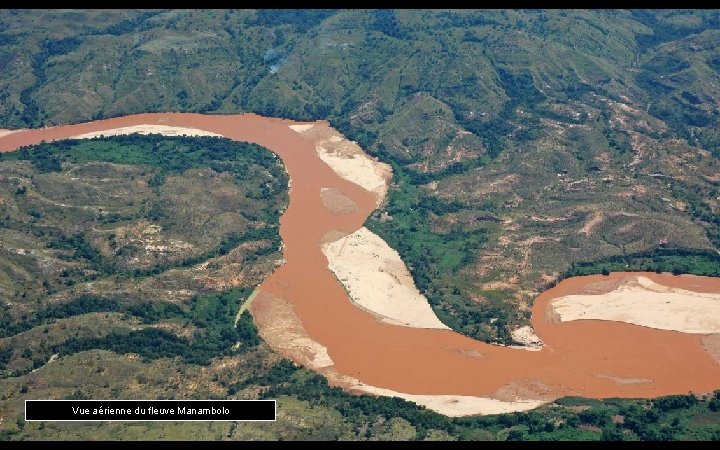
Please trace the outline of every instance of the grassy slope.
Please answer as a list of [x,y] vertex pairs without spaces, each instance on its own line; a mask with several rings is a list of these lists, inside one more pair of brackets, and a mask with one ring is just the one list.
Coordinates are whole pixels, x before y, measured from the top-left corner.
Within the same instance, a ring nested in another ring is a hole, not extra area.
[[[287,176],[276,156],[258,146],[213,138],[194,139],[133,136],[46,144],[0,155],[0,175],[3,179],[0,235],[2,262],[0,289],[3,298],[0,333],[0,375],[19,376],[43,365],[53,353],[64,355],[92,348],[127,350],[152,357],[178,355],[195,362],[223,353],[226,342],[235,343],[232,322],[240,303],[279,261],[278,218],[287,201]],[[99,320],[107,326],[94,330],[92,323]]]

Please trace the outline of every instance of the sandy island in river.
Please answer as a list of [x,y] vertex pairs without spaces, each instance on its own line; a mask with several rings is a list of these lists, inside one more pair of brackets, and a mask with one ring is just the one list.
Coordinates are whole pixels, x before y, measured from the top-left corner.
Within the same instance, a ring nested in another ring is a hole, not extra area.
[[592,288],[585,294],[568,295],[553,299],[548,306],[560,322],[588,319],[604,320],[629,323],[653,328],[699,334],[720,333],[720,293],[711,293],[697,292],[661,285],[644,276],[628,276],[617,282],[607,292],[593,293]]
[[425,297],[418,291],[410,274],[397,252],[378,236],[363,226],[354,233],[333,241],[322,244],[322,249],[328,260],[328,266],[344,286],[354,304],[376,315],[385,323],[421,328],[449,329],[436,316]]

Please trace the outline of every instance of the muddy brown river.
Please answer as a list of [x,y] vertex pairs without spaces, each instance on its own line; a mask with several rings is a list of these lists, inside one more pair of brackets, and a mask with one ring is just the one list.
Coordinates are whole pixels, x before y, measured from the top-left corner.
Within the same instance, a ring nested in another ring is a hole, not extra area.
[[[312,145],[287,126],[297,122],[248,114],[227,116],[172,113],[134,115],[82,124],[16,132],[0,138],[0,151],[11,151],[21,146],[65,138],[83,133],[144,124],[190,127],[220,134],[230,139],[253,142],[268,148],[281,157],[291,178],[290,204],[280,220],[285,262],[261,286],[261,290],[272,295],[259,298],[252,306],[253,312],[262,310],[274,295],[290,303],[308,335],[327,348],[336,370],[370,385],[413,394],[447,394],[489,397],[498,395],[548,399],[569,395],[597,398],[610,397],[647,397],[692,392],[707,392],[720,388],[720,364],[704,349],[701,336],[660,330],[617,322],[586,320],[558,323],[546,320],[546,309],[549,299],[581,291],[587,284],[609,277],[595,276],[568,279],[539,296],[533,307],[532,322],[537,334],[546,344],[541,351],[533,352],[480,343],[450,330],[417,329],[380,323],[375,317],[352,305],[343,287],[329,270],[318,243],[332,229],[350,233],[360,228],[377,205],[371,193],[340,177],[317,156]],[[660,284],[701,292],[720,292],[720,279],[696,277],[677,277],[647,273],[647,277]],[[323,204],[319,190],[329,187],[339,189],[358,206],[357,211],[340,215],[332,214]],[[609,279],[628,275],[615,273]]]

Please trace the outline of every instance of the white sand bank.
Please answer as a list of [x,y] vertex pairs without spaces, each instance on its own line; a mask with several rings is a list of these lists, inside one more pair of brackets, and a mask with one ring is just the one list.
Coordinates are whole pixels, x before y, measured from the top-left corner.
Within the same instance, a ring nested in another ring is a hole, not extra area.
[[138,125],[134,126],[124,127],[86,133],[70,137],[76,139],[88,139],[103,136],[113,136],[131,134],[136,133],[145,135],[150,134],[161,134],[167,136],[220,136],[222,135],[194,128],[177,127],[162,125]]
[[524,326],[511,331],[511,338],[523,345],[509,347],[520,349],[531,351],[541,351],[544,342],[537,336],[531,326]]
[[720,333],[720,293],[702,293],[664,286],[656,283],[646,277],[638,276],[628,278],[610,292],[593,295],[569,295],[552,300],[550,306],[561,322],[574,320],[591,319],[624,322],[659,329],[701,334]]
[[474,415],[486,415],[525,411],[536,408],[549,401],[539,400],[504,401],[491,398],[457,395],[422,395],[401,393],[387,389],[379,388],[362,384],[358,384],[355,388],[371,394],[393,397],[399,397],[423,406],[446,416],[455,417]]
[[386,195],[389,181],[392,173],[391,166],[377,161],[367,155],[355,142],[347,140],[338,132],[326,124],[311,124],[289,125],[290,128],[299,133],[306,139],[314,144],[318,156],[341,177],[358,185],[376,195],[376,204],[380,205]]
[[345,286],[354,304],[378,316],[383,322],[410,327],[448,329],[435,315],[427,300],[417,289],[411,276],[397,252],[375,234],[364,227],[357,231],[340,239],[322,244],[322,249],[328,260],[328,267]]
[[309,130],[313,128],[314,124],[300,124],[296,125],[289,125],[290,128],[294,131],[301,133]]
[[14,130],[0,129],[0,138],[4,137],[4,136],[12,134],[22,130]]
[[256,321],[260,326],[258,327],[261,337],[273,348],[291,356],[298,363],[315,370],[319,370],[333,366],[333,362],[329,355],[326,347],[312,339],[306,332],[295,312],[292,304],[283,299],[258,289],[253,294],[253,303],[258,302],[265,305],[260,311],[251,304],[250,307]]

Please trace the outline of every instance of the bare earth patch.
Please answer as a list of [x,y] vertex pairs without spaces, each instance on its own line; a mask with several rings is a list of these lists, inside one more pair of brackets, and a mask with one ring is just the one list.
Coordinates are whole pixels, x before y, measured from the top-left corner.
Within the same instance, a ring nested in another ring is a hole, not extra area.
[[[624,279],[615,287],[599,294],[568,295],[552,300],[550,306],[561,322],[588,319],[624,322],[653,328],[700,334],[720,333],[720,294],[696,292],[660,285],[643,276],[631,276]],[[602,291],[612,286],[596,286]]]
[[435,316],[427,300],[417,289],[411,276],[397,252],[384,242],[380,237],[364,227],[357,231],[336,241],[323,244],[322,249],[328,260],[328,266],[345,287],[354,304],[380,318],[381,322],[419,328],[427,328],[450,329]]
[[377,161],[366,154],[355,141],[350,141],[328,125],[323,123],[308,124],[288,125],[291,129],[299,133],[307,140],[313,143],[319,158],[334,170],[339,176],[360,186],[375,195],[377,205],[381,204],[387,193],[388,182],[392,175],[392,170],[390,165]]
[[604,218],[602,212],[596,212],[583,226],[579,232],[589,236],[593,230],[597,225],[601,223]]

